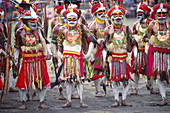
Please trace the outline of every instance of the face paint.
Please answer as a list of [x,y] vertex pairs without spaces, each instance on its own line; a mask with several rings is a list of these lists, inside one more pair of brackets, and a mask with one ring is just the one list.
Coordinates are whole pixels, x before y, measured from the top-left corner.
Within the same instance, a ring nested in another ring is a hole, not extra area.
[[142,11],[138,11],[137,14],[137,18],[138,22],[142,22],[144,19],[144,12]]
[[160,7],[156,12],[156,16],[158,20],[159,21],[157,22],[162,24],[166,22],[167,16],[167,9],[163,8],[163,4],[161,3]]
[[111,17],[112,22],[116,25],[122,25],[123,23],[123,16],[122,12],[119,11],[115,11],[115,13],[114,11]]
[[37,28],[37,19],[31,19],[29,20],[28,21],[28,27],[33,30],[36,30]]
[[66,18],[63,16],[61,16],[61,20],[63,24],[66,23]]
[[77,15],[68,15],[67,18],[67,23],[68,23],[70,27],[75,27],[77,23],[78,18]]
[[98,11],[97,14],[97,18],[101,20],[105,20],[105,13],[106,15],[105,10],[100,10],[102,11]]
[[162,10],[163,11],[159,11],[159,9],[156,14],[157,20],[158,18],[158,23],[161,23],[162,24],[166,22],[167,16],[167,12]]

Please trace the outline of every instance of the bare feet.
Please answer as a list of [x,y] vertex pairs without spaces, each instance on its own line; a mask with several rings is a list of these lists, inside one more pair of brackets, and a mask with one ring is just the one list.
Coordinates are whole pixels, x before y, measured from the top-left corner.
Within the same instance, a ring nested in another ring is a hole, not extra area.
[[127,102],[128,101],[122,100],[121,104],[124,106],[132,106],[132,104]]
[[85,103],[80,103],[80,107],[87,108],[89,106],[85,104],[83,104]]
[[71,102],[67,102],[67,103],[61,106],[64,108],[72,107],[71,106]]
[[10,87],[9,92],[18,92],[18,90],[12,87]]
[[159,91],[156,91],[152,88],[150,91],[151,94],[159,94]]
[[58,99],[61,100],[65,100],[65,98],[63,94],[62,94],[60,95],[59,95]]
[[98,93],[94,96],[97,97],[102,97],[104,96],[100,93]]
[[162,106],[167,105],[166,99],[164,99],[159,103],[156,105]]
[[133,95],[137,95],[138,91],[137,89],[133,89],[131,93],[129,94]]
[[111,105],[111,107],[118,107],[119,105],[119,101],[117,99],[114,104]]
[[27,109],[26,102],[22,102],[22,105],[17,109],[23,110]]
[[79,96],[73,95],[72,94],[71,99],[79,99]]
[[38,106],[39,108],[46,109],[48,108],[48,106],[41,102],[38,104]]

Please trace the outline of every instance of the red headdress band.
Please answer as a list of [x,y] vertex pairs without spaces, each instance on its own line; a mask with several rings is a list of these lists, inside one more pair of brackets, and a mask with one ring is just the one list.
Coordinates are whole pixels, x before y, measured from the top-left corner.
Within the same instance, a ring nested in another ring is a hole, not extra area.
[[102,7],[101,4],[103,4],[103,8],[104,6],[106,9],[106,5],[102,3],[96,3],[98,4],[93,5],[91,9],[91,13],[93,14],[95,12],[101,7]]
[[159,9],[161,4],[163,4],[163,8],[167,9],[168,12],[170,9],[170,5],[164,3],[160,3],[153,6],[153,11],[155,12]]
[[147,6],[149,5],[144,4],[140,4],[139,9],[143,10],[145,12],[146,11],[151,12],[151,9]]
[[63,5],[60,6],[58,5],[53,9],[56,10],[56,13],[60,14],[61,12],[64,8],[67,9],[68,7],[68,5],[65,6]]
[[124,8],[120,6],[117,5],[109,9],[108,14],[107,12],[108,17],[111,17],[112,12],[117,9],[116,8],[119,10],[121,10],[121,11],[125,16],[125,12],[126,12]]
[[69,8],[63,12],[63,16],[66,16],[68,13],[73,12],[77,14],[79,18],[81,14],[81,11],[77,9],[73,8],[70,10]]

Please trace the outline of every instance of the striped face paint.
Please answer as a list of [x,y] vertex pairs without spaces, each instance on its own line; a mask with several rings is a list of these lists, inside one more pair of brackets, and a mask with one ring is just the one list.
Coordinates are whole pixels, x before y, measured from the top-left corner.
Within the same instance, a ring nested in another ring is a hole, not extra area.
[[144,12],[142,11],[138,11],[137,14],[137,18],[138,22],[142,22],[144,19]]
[[105,10],[101,10],[97,12],[97,18],[101,20],[105,20],[105,16],[106,18],[105,14],[106,16]]
[[160,7],[156,12],[156,16],[158,20],[158,23],[162,24],[166,22],[167,16],[167,9],[163,8],[163,4],[161,3]]
[[78,15],[76,13],[72,12],[68,14],[67,17],[67,23],[68,23],[70,27],[75,27],[77,23],[78,17]]

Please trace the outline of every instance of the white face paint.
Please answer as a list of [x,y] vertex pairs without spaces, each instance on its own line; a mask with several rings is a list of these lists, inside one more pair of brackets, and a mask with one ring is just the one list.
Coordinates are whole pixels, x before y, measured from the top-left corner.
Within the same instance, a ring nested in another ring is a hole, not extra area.
[[105,10],[101,10],[97,12],[97,18],[101,20],[105,20],[106,18],[105,14],[106,16]]
[[32,30],[36,30],[38,26],[37,23],[37,19],[32,19],[28,20],[28,27]]
[[137,14],[137,18],[138,22],[142,22],[144,19],[144,12],[142,11],[138,11]]
[[69,13],[68,13],[66,17],[67,19],[67,23],[68,23],[70,27],[75,27],[77,23],[78,19],[78,15],[76,13],[72,12],[71,12]]
[[123,23],[123,13],[119,10],[115,10],[112,14],[111,18],[112,22],[116,25],[122,25]]
[[158,20],[158,23],[162,24],[166,22],[167,16],[167,10],[162,8],[160,9],[158,9],[156,13],[156,16]]

